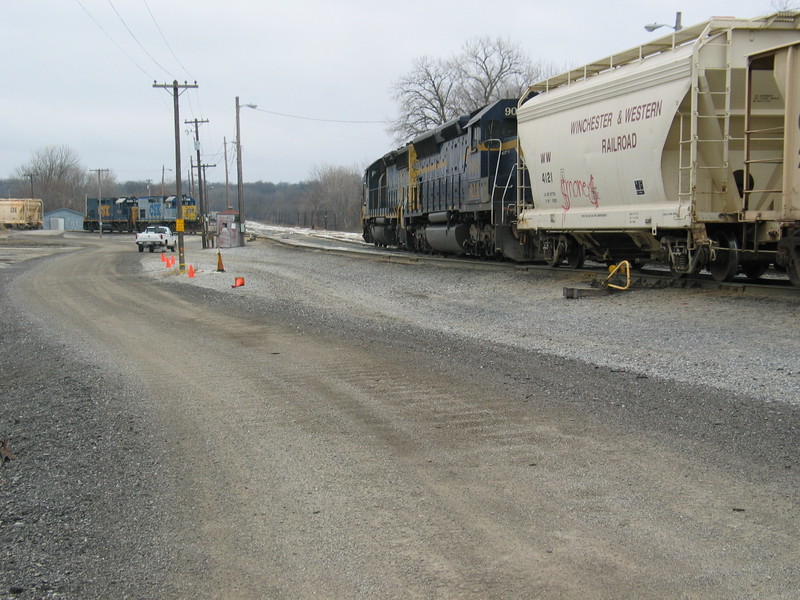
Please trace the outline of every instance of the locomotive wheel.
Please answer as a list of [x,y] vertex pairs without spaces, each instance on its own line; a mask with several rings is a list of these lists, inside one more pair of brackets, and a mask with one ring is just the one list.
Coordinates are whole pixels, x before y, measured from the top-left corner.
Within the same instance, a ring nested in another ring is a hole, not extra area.
[[486,225],[483,229],[482,247],[481,252],[484,259],[493,259],[495,255],[494,231],[490,225]]
[[717,248],[713,259],[709,262],[707,267],[716,281],[721,282],[731,281],[737,274],[739,269],[739,248],[738,241],[732,233],[728,232],[721,232],[710,238],[717,243]]

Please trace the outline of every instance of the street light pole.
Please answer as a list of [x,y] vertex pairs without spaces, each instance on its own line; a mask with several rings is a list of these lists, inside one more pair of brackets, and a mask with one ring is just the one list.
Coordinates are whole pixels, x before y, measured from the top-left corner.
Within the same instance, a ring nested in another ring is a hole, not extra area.
[[238,95],[235,99],[236,115],[236,137],[237,159],[237,193],[241,240],[239,245],[244,245],[245,226],[244,205],[241,146],[240,123],[240,107],[245,106],[251,108],[257,108],[257,105],[251,104],[240,105]]
[[225,172],[225,190],[226,208],[231,210],[231,206],[229,194],[229,179],[228,166],[227,143],[225,136],[224,139],[224,150]]
[[667,27],[671,28],[676,32],[682,29],[682,12],[676,12],[675,26],[672,25],[655,23],[654,23],[643,26],[648,32],[652,32],[659,28],[663,27]]

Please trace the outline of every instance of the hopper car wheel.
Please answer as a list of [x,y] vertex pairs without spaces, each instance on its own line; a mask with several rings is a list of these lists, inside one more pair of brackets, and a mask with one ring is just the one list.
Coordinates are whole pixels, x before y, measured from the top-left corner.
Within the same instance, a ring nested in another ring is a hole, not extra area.
[[786,271],[793,286],[800,287],[800,262],[793,260],[786,266]]
[[737,240],[733,234],[729,232],[721,232],[710,238],[717,243],[717,250],[714,257],[709,263],[707,267],[716,281],[721,282],[731,281],[736,275],[739,269],[739,245]]
[[579,269],[583,267],[585,259],[585,250],[582,244],[578,243],[577,241],[573,241],[570,248],[567,258],[567,261],[570,268]]

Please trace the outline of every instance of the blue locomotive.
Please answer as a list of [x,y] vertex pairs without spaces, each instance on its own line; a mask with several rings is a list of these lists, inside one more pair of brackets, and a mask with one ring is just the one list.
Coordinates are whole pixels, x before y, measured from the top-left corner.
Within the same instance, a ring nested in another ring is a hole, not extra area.
[[362,209],[362,230],[365,241],[380,246],[396,246],[417,252],[436,252],[474,255],[483,258],[506,257],[522,261],[531,256],[531,248],[520,243],[513,226],[517,185],[517,99],[504,99],[491,104],[471,114],[462,116],[417,137],[405,146],[387,154],[370,165],[365,173]]
[[[165,225],[174,230],[178,207],[175,195],[169,196],[121,197],[102,198],[99,202],[96,198],[87,198],[84,219],[84,229],[88,231],[98,231],[102,222],[103,231],[134,232],[143,231],[148,225]],[[201,231],[202,222],[195,199],[190,196],[183,195],[182,206],[185,231],[191,233]]]

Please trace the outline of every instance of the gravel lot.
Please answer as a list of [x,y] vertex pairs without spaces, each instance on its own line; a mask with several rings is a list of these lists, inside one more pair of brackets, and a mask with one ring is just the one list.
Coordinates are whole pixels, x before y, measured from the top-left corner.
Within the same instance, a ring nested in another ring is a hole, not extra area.
[[[194,279],[174,277],[183,284],[228,291],[235,276],[243,276],[247,284],[236,293],[246,297],[259,296],[289,298],[298,305],[339,313],[344,305],[352,316],[383,322],[397,323],[470,339],[477,343],[499,343],[514,348],[583,361],[600,367],[675,381],[708,386],[769,401],[800,403],[800,339],[791,325],[800,319],[800,298],[774,298],[736,292],[671,289],[636,290],[607,297],[564,300],[563,286],[584,284],[537,273],[482,270],[466,272],[459,266],[388,263],[370,254],[365,265],[350,269],[330,268],[326,260],[291,259],[309,262],[297,271],[309,274],[307,280],[286,279],[274,259],[274,247],[259,241],[246,247],[221,250],[225,274],[218,273],[216,250],[188,250],[187,265],[193,263],[198,272]],[[263,227],[262,231],[291,244],[321,244],[331,248],[352,247],[325,237],[310,238],[307,234],[276,234]],[[158,259],[143,262],[143,268],[157,277],[173,276],[175,270],[166,270]],[[388,276],[370,276],[377,264]],[[334,295],[347,303],[329,301]]]
[[[411,432],[389,431],[392,412],[381,425],[379,395],[369,402],[377,428],[351,431],[335,412],[330,423],[311,423],[307,446],[287,428],[269,460],[289,462],[304,479],[305,457],[321,480],[300,480],[316,494],[308,512],[274,517],[280,530],[321,553],[308,555],[302,574],[287,551],[275,562],[290,566],[258,595],[214,573],[235,548],[218,557],[194,540],[194,515],[175,510],[186,503],[187,459],[168,441],[163,411],[144,377],[122,364],[107,347],[74,332],[66,336],[57,323],[15,301],[19,280],[48,257],[0,267],[1,342],[0,433],[18,457],[0,471],[0,598],[307,598],[316,597],[523,598],[528,584],[511,558],[499,555],[486,570],[447,572],[449,553],[480,556],[464,525],[473,521],[480,538],[497,511],[515,499],[523,522],[540,520],[564,528],[558,508],[575,517],[574,529],[547,538],[536,555],[517,557],[539,565],[555,557],[555,564],[541,571],[540,598],[672,598],[676,588],[695,598],[795,598],[800,582],[797,508],[800,504],[800,366],[796,359],[800,344],[794,332],[800,301],[707,291],[649,290],[583,300],[562,299],[563,280],[532,273],[389,261],[373,256],[355,259],[261,241],[221,251],[225,273],[216,272],[217,250],[202,250],[193,236],[187,243],[187,261],[197,272],[191,279],[165,267],[159,254],[126,253],[117,264],[123,278],[145,272],[154,286],[194,306],[251,320],[255,329],[269,322],[334,349],[337,337],[381,357],[396,352],[431,376],[465,379],[452,390],[496,389],[484,400],[403,396],[409,411],[432,413],[397,425]],[[404,548],[425,531],[441,545],[441,565],[410,555],[381,575],[338,563],[361,545],[379,562],[388,544],[357,537],[360,521],[385,522],[389,544]],[[358,451],[360,433],[379,442],[372,447],[375,481],[335,479]],[[202,470],[235,484],[233,466],[216,456],[192,454]],[[510,527],[488,532],[500,548],[527,547]],[[444,489],[452,477],[456,483],[445,495],[452,516],[428,512],[437,499],[427,488]],[[531,483],[541,503],[529,515],[521,502],[532,467],[538,475]],[[369,512],[348,514],[336,536],[337,504],[357,506],[364,495]],[[643,465],[657,464],[661,473],[641,473],[629,451],[638,445]],[[52,250],[86,243],[85,237],[66,235]],[[335,367],[335,355],[318,358],[319,373]],[[326,594],[317,575],[338,573]],[[638,563],[630,565],[619,555],[627,542]],[[586,441],[584,430],[621,436]],[[550,441],[549,414],[564,435]],[[418,462],[428,473],[418,480],[407,475]],[[259,446],[232,447],[231,461]],[[644,461],[660,447],[672,449],[654,463]],[[675,546],[669,560],[649,552]],[[386,491],[378,483],[389,467],[392,474]],[[426,383],[399,376],[413,390]],[[321,510],[330,529],[315,524]],[[245,277],[244,287],[231,288],[235,277]],[[573,568],[589,580],[569,579]],[[343,435],[345,446],[325,447]],[[524,464],[504,464],[519,453]],[[597,564],[585,564],[585,557],[603,557]],[[461,471],[484,481],[480,488]],[[538,456],[529,457],[531,436]],[[124,236],[105,243],[125,245]],[[212,336],[215,323],[203,324]]]

